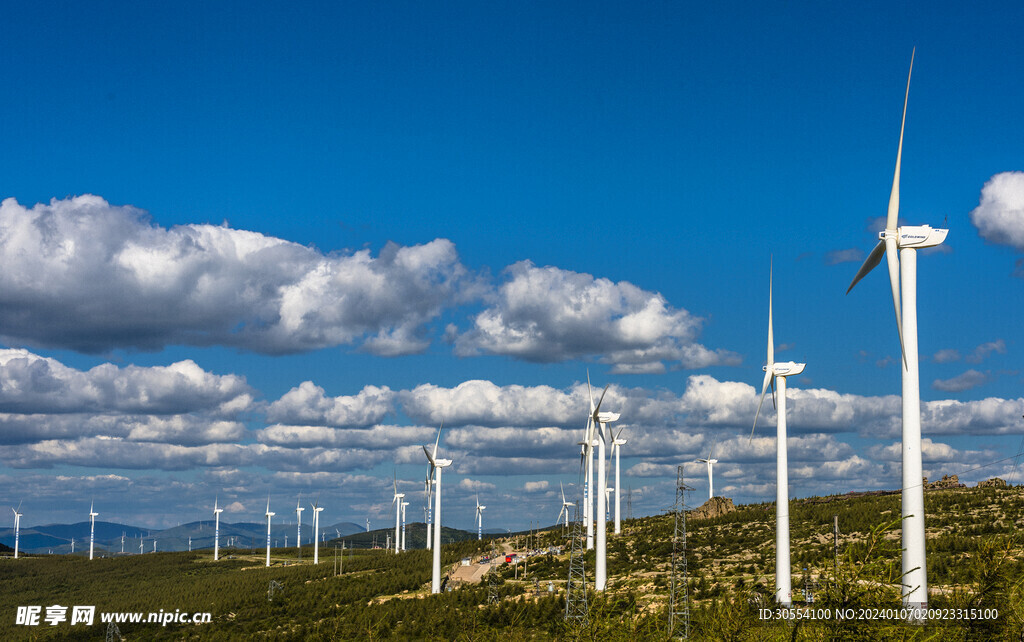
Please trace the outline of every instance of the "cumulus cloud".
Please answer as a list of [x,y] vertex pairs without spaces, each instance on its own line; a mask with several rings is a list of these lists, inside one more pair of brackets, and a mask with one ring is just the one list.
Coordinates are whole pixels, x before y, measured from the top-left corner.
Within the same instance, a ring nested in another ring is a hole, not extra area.
[[979,387],[989,382],[991,378],[989,374],[980,372],[974,369],[970,369],[965,372],[955,377],[944,380],[935,379],[932,383],[932,388],[946,392],[960,392]]
[[455,337],[455,353],[462,356],[484,353],[510,356],[534,362],[552,362],[592,357],[613,365],[620,373],[663,371],[666,363],[675,367],[696,368],[719,364],[738,364],[740,356],[725,350],[711,350],[696,342],[703,320],[682,309],[672,308],[661,294],[643,290],[625,281],[617,282],[552,267],[538,268],[527,260],[506,268],[507,280],[500,286],[492,304],[475,317],[472,329]]
[[523,487],[524,492],[538,492],[547,490],[549,486],[549,482],[545,480],[537,481],[526,482]]
[[960,353],[955,349],[944,349],[935,353],[932,358],[935,363],[949,363],[959,361],[961,357]]
[[991,242],[1010,246],[1020,251],[1024,251],[1024,171],[1011,171],[997,174],[991,177],[982,188],[979,204],[970,214],[971,220],[983,238]]
[[358,344],[361,349],[386,356],[422,352],[429,343],[424,325],[440,314],[442,308],[474,292],[475,280],[459,262],[453,243],[444,239],[407,247],[389,244],[374,258],[367,249],[349,254],[323,254],[314,249],[257,233],[210,225],[156,226],[143,211],[129,206],[113,206],[98,196],[84,195],[26,208],[10,197],[0,204],[0,324],[8,338],[43,346],[98,352],[120,347],[156,350],[170,344],[222,344],[262,353],[291,353],[338,345]]
[[272,445],[292,448],[305,447],[365,448],[376,450],[412,446],[418,451],[420,445],[429,441],[436,435],[434,429],[427,427],[388,425],[378,425],[364,429],[347,428],[340,429],[323,426],[301,426],[276,424],[257,431],[256,436],[260,442]]
[[482,490],[493,490],[496,488],[495,484],[478,480],[472,480],[468,478],[463,478],[457,483],[457,488],[470,492],[478,492]]
[[267,416],[270,421],[283,423],[331,426],[368,426],[379,422],[389,413],[393,411],[393,394],[389,387],[365,386],[356,396],[342,396],[327,398],[324,389],[309,381],[305,381],[271,404],[267,411]]
[[587,413],[585,397],[573,395],[548,386],[523,386],[519,385],[499,386],[487,380],[468,380],[450,389],[430,384],[422,384],[409,391],[402,391],[397,394],[403,410],[409,416],[423,422],[435,424],[461,425],[472,423],[491,426],[505,424],[528,426],[548,423],[563,424],[570,421],[583,421]]
[[14,349],[0,349],[0,411],[21,413],[104,412],[167,414],[202,411],[223,415],[235,415],[252,409],[254,392],[246,383],[244,378],[234,375],[216,375],[206,372],[191,360],[181,361],[167,366],[119,368],[109,363],[97,366],[85,372],[71,368],[54,359],[41,357],[26,350]]

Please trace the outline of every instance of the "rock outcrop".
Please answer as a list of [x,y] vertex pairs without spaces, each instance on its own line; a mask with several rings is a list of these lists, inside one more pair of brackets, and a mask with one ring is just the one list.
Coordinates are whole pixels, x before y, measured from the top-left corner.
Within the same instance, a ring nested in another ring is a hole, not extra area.
[[982,488],[986,487],[993,488],[1001,488],[1003,489],[1008,488],[1008,483],[1004,480],[995,476],[994,478],[979,482],[976,487]]
[[953,476],[945,475],[939,480],[932,482],[927,482],[927,478],[924,478],[925,486],[926,490],[959,488],[963,488],[967,486],[959,481],[958,476],[954,474]]
[[702,505],[689,513],[690,519],[698,520],[715,518],[735,511],[736,507],[730,498],[716,497],[712,497]]

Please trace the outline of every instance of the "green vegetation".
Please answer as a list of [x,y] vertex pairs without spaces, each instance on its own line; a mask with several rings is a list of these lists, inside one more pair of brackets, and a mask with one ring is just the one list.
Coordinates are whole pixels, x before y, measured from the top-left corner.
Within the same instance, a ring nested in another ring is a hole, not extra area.
[[[152,554],[88,560],[75,556],[45,556],[0,560],[0,588],[5,614],[0,620],[0,639],[97,640],[106,625],[15,626],[17,605],[95,605],[98,611],[156,611],[211,612],[214,621],[203,625],[119,624],[126,639],[169,640],[335,639],[446,640],[668,640],[667,609],[673,518],[665,515],[626,521],[623,536],[608,538],[610,588],[604,595],[589,594],[590,619],[573,629],[562,620],[568,555],[540,554],[518,564],[496,567],[497,603],[488,604],[488,584],[462,584],[441,595],[429,595],[431,551],[420,549],[397,555],[381,550],[321,548],[321,564],[313,568],[309,549],[298,564],[293,549],[274,553],[274,566],[265,569],[261,551],[212,562],[210,552]],[[691,638],[703,640],[809,640],[856,639],[1020,640],[1024,634],[1024,546],[1017,533],[1024,524],[1024,488],[931,490],[926,495],[931,607],[998,610],[998,618],[964,617],[909,625],[898,618],[761,621],[759,608],[772,608],[774,565],[774,505],[748,505],[718,518],[688,523],[688,550]],[[899,499],[896,495],[804,499],[791,503],[794,602],[803,607],[805,585],[813,591],[814,609],[891,609],[900,606]],[[444,545],[443,564],[449,569],[462,558],[490,553],[492,541],[471,539]],[[567,543],[559,528],[529,537],[523,533],[494,543],[541,550]],[[832,540],[833,515],[838,515],[841,533],[838,562]],[[268,601],[271,580],[283,585]],[[592,553],[585,559],[589,577],[594,569]],[[342,571],[336,575],[336,554]]]

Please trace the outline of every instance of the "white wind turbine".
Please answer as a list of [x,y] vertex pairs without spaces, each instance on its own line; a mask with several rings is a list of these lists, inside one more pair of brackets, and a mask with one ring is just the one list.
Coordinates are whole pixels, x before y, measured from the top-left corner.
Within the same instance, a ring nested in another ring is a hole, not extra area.
[[[588,415],[585,431],[584,439],[577,444],[581,446],[581,464],[584,470],[583,516],[586,526],[586,547],[589,551],[594,548],[594,529],[593,510],[594,506],[593,477],[593,449],[596,444],[594,434],[593,417]],[[589,371],[588,374],[588,391],[589,389]],[[591,398],[591,405],[594,403]]]
[[615,460],[615,496],[614,519],[614,534],[621,534],[621,527],[620,508],[621,504],[620,485],[620,452],[621,446],[626,444],[628,440],[620,438],[624,428],[621,428],[612,443],[612,450]]
[[19,512],[22,504],[20,502],[17,509],[11,508],[14,513],[15,527],[14,526],[15,534],[14,559],[18,559],[19,555],[19,542],[20,522],[20,518],[24,515]]
[[270,567],[271,541],[271,519],[276,513],[270,512],[270,500],[268,495],[267,509],[265,515],[267,519],[267,536],[266,559],[266,566]]
[[713,459],[713,454],[714,446],[713,446],[707,458],[700,458],[694,461],[697,463],[705,463],[707,468],[709,483],[709,500],[714,496],[713,491],[713,464],[718,463],[718,459]]
[[[769,309],[767,355],[762,392],[751,433],[752,438],[761,407],[769,386],[773,387],[773,399],[777,396],[777,486],[776,509],[776,602],[785,607],[790,607],[792,602],[789,521],[788,464],[787,429],[786,420],[786,376],[801,374],[807,364],[791,362],[774,362],[774,353],[772,315],[772,269],[770,265]],[[777,395],[774,393],[777,381]]]
[[402,500],[406,495],[403,493],[399,493],[397,487],[397,476],[394,479],[394,487],[393,504],[396,510],[395,538],[394,539],[394,552],[399,553],[401,541],[400,543],[402,505]]
[[404,502],[404,500],[401,504],[401,518],[402,522],[401,537],[401,550],[403,551],[407,550],[406,547],[406,508],[409,504],[409,502]]
[[298,557],[301,561],[301,551],[302,547],[301,540],[301,514],[305,509],[300,505],[301,499],[301,495],[299,495],[295,511],[297,516],[297,538],[296,538],[298,553]]
[[575,505],[571,502],[567,501],[564,494],[564,487],[560,481],[560,488],[562,503],[560,512],[556,521],[562,521],[564,513],[564,527],[568,528],[569,509]]
[[99,515],[94,510],[94,505],[95,504],[91,503],[89,517],[90,515],[90,540],[89,559],[92,560],[94,556],[94,535],[95,517]]
[[606,549],[607,533],[606,510],[607,498],[605,490],[607,476],[605,450],[608,439],[608,423],[618,420],[620,414],[609,412],[601,412],[600,408],[608,388],[606,385],[598,402],[595,407],[588,373],[588,390],[590,397],[592,423],[597,428],[598,464],[597,476],[599,484],[596,494],[597,501],[596,514],[598,518],[595,539],[596,556],[595,561],[595,590],[602,591],[606,588],[607,578],[607,570]]
[[432,593],[440,593],[440,561],[442,524],[441,513],[441,475],[443,468],[452,465],[452,460],[437,458],[437,452],[441,431],[439,427],[437,438],[432,451],[425,446],[423,448],[435,476],[436,491],[434,517],[435,528],[433,533],[434,537],[432,569]]
[[214,560],[217,561],[219,556],[219,518],[224,509],[220,509],[218,506],[218,498],[215,498],[215,506],[214,510],[215,520],[215,535]]
[[949,229],[936,229],[929,226],[898,226],[900,170],[904,127],[914,53],[912,53],[904,104],[893,182],[888,206],[885,230],[879,234],[880,240],[859,270],[848,289],[847,293],[869,272],[881,262],[882,254],[886,257],[902,355],[902,537],[903,607],[927,609],[928,598],[922,471],[918,340],[917,321],[917,249],[937,246],[944,242]]
[[319,531],[319,515],[325,508],[318,506],[319,499],[318,495],[316,502],[311,505],[313,511],[314,545],[314,565],[318,565]]
[[486,506],[482,506],[479,502],[479,497],[477,493],[476,500],[476,517],[478,524],[478,540],[482,540],[482,513]]

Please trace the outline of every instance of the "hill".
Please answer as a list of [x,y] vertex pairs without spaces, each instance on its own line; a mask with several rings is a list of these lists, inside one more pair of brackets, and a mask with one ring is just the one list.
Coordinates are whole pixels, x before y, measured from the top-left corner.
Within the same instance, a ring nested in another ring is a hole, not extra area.
[[[76,556],[45,556],[0,562],[0,599],[15,605],[88,604],[100,611],[210,612],[212,622],[202,625],[123,623],[118,626],[127,639],[291,639],[314,640],[357,639],[593,639],[666,640],[674,515],[660,515],[625,521],[623,535],[608,537],[609,590],[602,594],[588,593],[589,615],[583,628],[567,625],[563,617],[569,562],[567,554],[548,553],[548,547],[568,544],[560,529],[478,542],[471,533],[442,531],[448,537],[471,536],[443,547],[444,568],[451,572],[462,557],[488,555],[493,548],[519,550],[523,562],[495,567],[482,584],[464,583],[441,595],[429,595],[430,551],[419,549],[402,553],[349,547],[321,556],[321,565],[312,566],[308,547],[300,564],[294,549],[275,549],[271,568],[264,567],[262,551],[234,550],[215,564],[209,552],[146,554],[90,562]],[[737,506],[735,510],[709,519],[690,519],[687,525],[688,580],[677,584],[688,593],[692,639],[770,640],[867,639],[1016,640],[1024,633],[1024,551],[1017,533],[1024,524],[1024,487],[933,489],[926,493],[931,606],[953,615],[909,626],[890,610],[899,606],[899,497],[895,495],[834,496],[791,502],[794,601],[801,606],[810,598],[817,613],[845,608],[851,617],[781,622],[761,619],[759,608],[770,608],[774,567],[774,506],[769,503]],[[1,639],[96,639],[98,628],[60,626],[17,627],[12,618],[0,618]],[[841,525],[837,557],[831,533],[834,515]],[[588,576],[592,581],[593,555],[584,557]],[[406,535],[422,531],[422,524],[411,524]],[[361,537],[382,537],[386,531],[357,534]]]

